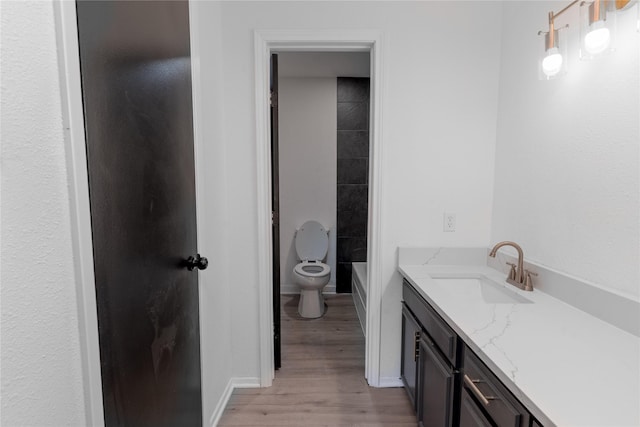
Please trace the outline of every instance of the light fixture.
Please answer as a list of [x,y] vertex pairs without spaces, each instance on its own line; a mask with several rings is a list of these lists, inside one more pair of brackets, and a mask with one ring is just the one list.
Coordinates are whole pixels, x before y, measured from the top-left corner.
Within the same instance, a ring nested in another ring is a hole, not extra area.
[[543,59],[541,64],[543,73],[548,78],[554,77],[562,71],[564,63],[563,56],[559,52],[559,50],[556,46],[546,51],[547,55]]
[[567,68],[566,53],[566,44],[560,38],[560,31],[568,27],[567,25],[556,29],[555,24],[555,19],[580,0],[575,0],[569,5],[557,13],[549,12],[548,18],[549,28],[547,32],[539,31],[538,35],[545,35],[545,40],[544,51],[539,63],[539,78],[542,80],[547,80],[559,77],[565,73]]
[[616,31],[616,3],[612,0],[595,0],[591,2],[583,1],[580,6],[581,23],[580,27],[581,31],[581,40],[580,59],[591,59],[601,55],[614,51],[614,42]]
[[[638,31],[640,31],[640,0],[583,0],[580,4],[580,15],[581,19],[580,32],[581,39],[580,54],[580,59],[590,59],[613,51],[616,33],[616,11],[630,9],[634,4],[638,4]],[[557,13],[549,12],[549,27],[547,32],[539,31],[538,35],[545,35],[544,51],[539,62],[539,78],[543,80],[549,80],[560,76],[566,72],[567,64],[566,45],[560,37],[560,30],[568,28],[569,24],[559,28],[555,27],[555,19],[581,1],[575,0]]]
[[551,79],[559,76],[566,72],[566,62],[564,58],[566,55],[563,48],[561,52],[560,45],[559,32],[550,25],[550,31],[545,34],[545,50],[540,62],[541,79]]

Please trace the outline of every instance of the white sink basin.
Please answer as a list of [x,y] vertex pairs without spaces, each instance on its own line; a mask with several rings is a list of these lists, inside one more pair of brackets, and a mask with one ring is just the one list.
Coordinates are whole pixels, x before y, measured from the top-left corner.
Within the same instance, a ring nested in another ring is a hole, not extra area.
[[439,287],[458,299],[481,301],[488,304],[528,304],[533,302],[530,300],[507,288],[506,285],[502,285],[482,275],[460,277],[456,277],[432,275],[432,277]]

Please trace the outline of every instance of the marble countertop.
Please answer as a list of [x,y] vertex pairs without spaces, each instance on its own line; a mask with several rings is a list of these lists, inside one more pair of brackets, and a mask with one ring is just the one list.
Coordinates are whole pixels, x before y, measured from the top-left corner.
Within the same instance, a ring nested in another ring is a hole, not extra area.
[[[531,292],[522,291],[506,283],[504,273],[482,265],[448,265],[402,264],[402,259],[398,270],[437,311],[513,393],[544,426],[640,426],[640,338],[574,307],[539,290]],[[479,292],[461,294],[442,285],[447,282],[434,278],[450,276],[463,277],[471,277],[483,275],[505,288],[506,292],[525,298],[531,303],[491,303],[482,298]]]

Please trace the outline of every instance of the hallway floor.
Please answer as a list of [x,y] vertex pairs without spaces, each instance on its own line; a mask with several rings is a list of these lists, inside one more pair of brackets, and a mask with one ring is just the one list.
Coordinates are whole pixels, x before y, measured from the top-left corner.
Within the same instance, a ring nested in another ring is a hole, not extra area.
[[417,422],[404,388],[370,388],[364,378],[364,364],[365,342],[350,294],[328,295],[325,299],[327,306],[325,316],[319,319],[302,319],[297,312],[298,295],[282,295],[282,368],[277,371],[272,387],[260,389],[238,389],[234,391],[218,426],[416,426]]

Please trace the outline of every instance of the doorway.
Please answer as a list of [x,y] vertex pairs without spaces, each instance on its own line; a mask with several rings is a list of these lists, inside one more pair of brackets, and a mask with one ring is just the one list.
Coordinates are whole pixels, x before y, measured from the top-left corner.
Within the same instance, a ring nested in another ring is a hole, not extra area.
[[269,77],[271,54],[275,52],[369,52],[371,73],[370,148],[369,195],[367,251],[369,286],[367,297],[365,368],[364,375],[371,386],[379,386],[380,328],[380,312],[381,290],[379,267],[380,263],[380,205],[381,138],[380,119],[382,67],[381,33],[374,31],[256,31],[255,36],[256,59],[255,63],[256,91],[256,123],[258,198],[259,290],[260,344],[260,382],[263,387],[270,386],[275,375],[274,362],[274,319],[273,302],[276,297],[273,292],[272,208],[271,191],[272,182],[269,97],[270,93]]
[[[370,56],[368,52],[287,52],[274,53],[271,63],[271,82],[272,136],[271,141],[274,226],[273,233],[274,359],[276,369],[280,368],[280,317],[285,314],[280,311],[279,300],[288,294],[298,296],[300,292],[293,273],[294,267],[300,262],[295,245],[297,233],[302,224],[309,220],[318,221],[328,232],[327,256],[321,261],[331,268],[330,282],[322,288],[325,294],[343,293],[350,297],[352,280],[352,262],[366,262],[367,223],[368,219],[369,103]],[[292,321],[300,320],[295,309],[293,315]],[[331,304],[325,305],[329,311]]]

